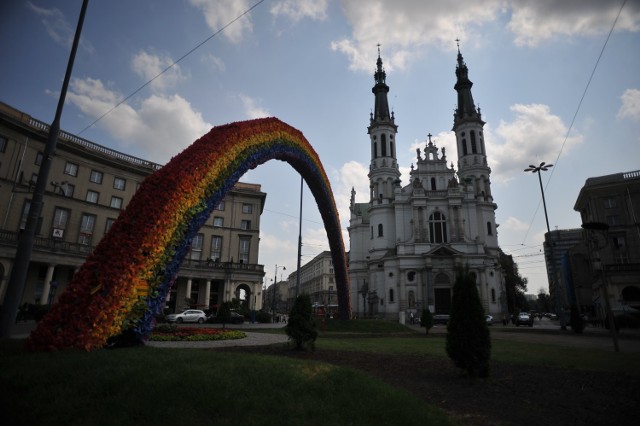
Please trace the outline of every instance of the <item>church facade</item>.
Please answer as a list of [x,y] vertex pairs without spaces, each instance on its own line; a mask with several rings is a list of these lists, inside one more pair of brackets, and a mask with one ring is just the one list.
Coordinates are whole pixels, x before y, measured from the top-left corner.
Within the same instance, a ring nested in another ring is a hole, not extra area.
[[419,315],[423,308],[429,308],[432,314],[449,314],[457,268],[467,266],[474,276],[485,312],[499,321],[506,313],[506,297],[502,275],[499,265],[499,250],[495,212],[497,208],[491,193],[490,175],[483,131],[484,122],[473,100],[467,65],[458,49],[455,90],[458,98],[453,127],[457,143],[457,171],[448,159],[444,148],[439,149],[429,136],[423,148],[417,148],[415,166],[411,165],[410,182],[402,184],[396,155],[398,126],[388,104],[389,87],[386,83],[386,74],[379,52],[374,75],[375,84],[372,89],[375,101],[368,128],[371,157],[369,169],[369,202],[355,203],[355,189],[351,192],[349,232],[350,241],[349,268],[353,313],[361,317],[374,317],[401,320]]

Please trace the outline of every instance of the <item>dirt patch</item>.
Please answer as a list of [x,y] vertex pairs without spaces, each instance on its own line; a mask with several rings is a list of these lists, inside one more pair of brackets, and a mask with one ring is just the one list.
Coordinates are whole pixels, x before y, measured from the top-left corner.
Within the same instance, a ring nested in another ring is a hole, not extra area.
[[405,389],[445,411],[464,425],[633,425],[640,421],[640,379],[620,375],[546,367],[528,366],[492,361],[490,379],[470,379],[447,358],[441,357],[406,355],[392,355],[318,349],[313,352],[296,351],[284,345],[222,348],[216,350],[270,355],[320,361],[361,370],[394,386]]

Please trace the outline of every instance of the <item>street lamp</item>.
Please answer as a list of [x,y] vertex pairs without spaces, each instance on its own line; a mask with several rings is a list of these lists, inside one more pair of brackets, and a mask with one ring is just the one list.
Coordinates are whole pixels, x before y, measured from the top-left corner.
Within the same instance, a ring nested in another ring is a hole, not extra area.
[[545,162],[541,162],[539,166],[531,165],[523,171],[530,172],[538,174],[540,188],[542,196],[543,205],[546,223],[547,231],[550,241],[551,272],[552,278],[554,285],[556,304],[556,310],[559,316],[561,326],[561,330],[566,330],[566,325],[564,315],[564,311],[562,307],[562,300],[560,292],[560,284],[557,278],[556,273],[554,252],[553,248],[554,244],[551,236],[545,197],[540,172],[545,171],[554,166],[551,164],[546,164]]
[[[605,308],[609,326],[610,333],[613,341],[615,351],[619,353],[619,348],[617,332],[615,325],[615,320],[612,312],[609,298],[606,274],[606,267],[602,262],[599,250],[608,244],[608,237],[607,235],[609,227],[607,223],[593,222],[582,223],[582,228],[589,232],[592,237],[595,237],[595,233],[602,233],[604,237],[604,242],[601,246],[595,238],[589,239],[588,249],[595,267],[597,261],[601,272],[603,296],[605,300]],[[592,239],[594,244],[590,244]]]
[[[276,316],[275,314],[276,292],[277,276],[277,272],[279,267],[276,263],[274,277],[274,282],[272,292],[273,290],[272,301],[272,322],[275,323]],[[283,266],[281,267],[283,271],[287,268]]]

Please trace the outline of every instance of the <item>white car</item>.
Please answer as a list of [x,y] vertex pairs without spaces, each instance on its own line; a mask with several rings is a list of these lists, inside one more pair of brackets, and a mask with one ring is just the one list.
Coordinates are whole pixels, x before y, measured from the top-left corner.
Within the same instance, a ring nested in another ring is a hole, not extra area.
[[188,322],[196,322],[200,324],[204,323],[207,318],[205,313],[201,310],[188,309],[178,314],[170,314],[166,316],[167,322],[175,322],[179,323]]

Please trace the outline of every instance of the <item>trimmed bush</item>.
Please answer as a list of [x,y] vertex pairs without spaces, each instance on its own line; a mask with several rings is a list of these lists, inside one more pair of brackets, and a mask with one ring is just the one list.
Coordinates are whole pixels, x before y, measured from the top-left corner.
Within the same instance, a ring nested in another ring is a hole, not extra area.
[[304,294],[297,297],[293,306],[289,314],[289,319],[285,328],[286,333],[290,339],[294,341],[296,345],[296,349],[300,350],[308,347],[313,350],[315,341],[318,335],[317,326],[312,314],[312,307],[309,295]]
[[428,334],[431,327],[432,329],[433,325],[433,317],[429,309],[423,309],[420,320],[420,326],[426,328],[426,334]]
[[456,281],[454,285],[450,317],[447,327],[446,350],[449,357],[453,360],[456,367],[466,370],[470,377],[489,377],[489,364],[491,349],[490,333],[484,317],[484,311],[478,293],[474,277],[469,271],[468,266],[463,269],[458,270]]

